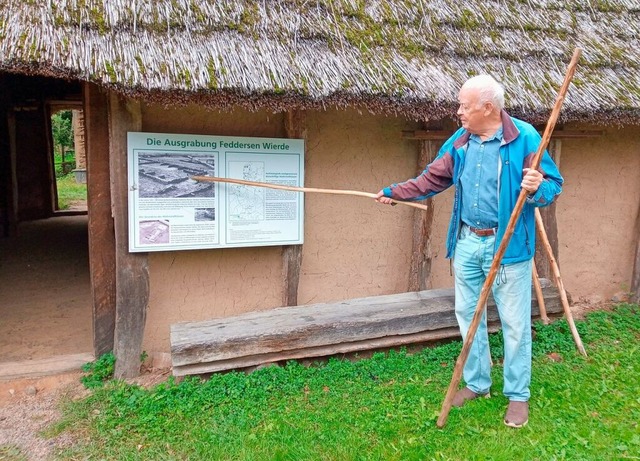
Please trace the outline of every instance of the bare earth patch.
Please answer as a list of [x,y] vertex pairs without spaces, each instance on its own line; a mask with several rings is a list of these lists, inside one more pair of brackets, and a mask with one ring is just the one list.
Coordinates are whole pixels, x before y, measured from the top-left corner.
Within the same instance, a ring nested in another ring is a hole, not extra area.
[[[68,433],[53,438],[46,438],[39,434],[61,418],[60,403],[66,400],[84,398],[90,393],[79,380],[83,373],[77,372],[45,377],[0,382],[0,460],[19,460],[40,461],[50,459],[55,449],[71,446],[74,442]],[[147,388],[165,381],[171,373],[169,369],[148,369],[139,377],[128,381]]]
[[0,455],[4,453],[7,458],[0,456],[2,459],[29,460],[45,460],[50,457],[55,447],[62,447],[69,446],[72,442],[66,434],[50,439],[44,438],[39,434],[61,416],[58,407],[61,400],[65,398],[80,398],[87,394],[79,379],[80,373],[75,373],[35,379],[10,381],[0,383],[0,448]]

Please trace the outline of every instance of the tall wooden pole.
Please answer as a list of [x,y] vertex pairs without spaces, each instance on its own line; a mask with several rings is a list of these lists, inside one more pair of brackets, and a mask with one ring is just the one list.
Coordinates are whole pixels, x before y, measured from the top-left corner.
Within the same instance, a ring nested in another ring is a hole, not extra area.
[[575,325],[570,307],[568,301],[566,292],[560,274],[558,265],[555,258],[548,238],[544,226],[541,214],[537,208],[535,211],[535,219],[536,221],[538,234],[547,254],[550,265],[552,269],[561,300],[566,319],[568,323],[574,340],[579,351],[583,356],[587,356],[587,354]]
[[[550,244],[558,266],[560,265],[560,258],[557,220],[556,215],[557,203],[555,202],[539,210],[544,224],[544,228]],[[536,241],[535,264],[540,278],[553,279],[553,271],[546,252],[543,247],[541,241]],[[547,150],[556,167],[562,171],[561,161],[562,139],[557,139],[559,133],[557,130],[550,141]]]
[[[528,194],[526,190],[522,189],[508,223],[507,228],[495,256],[484,284],[481,290],[474,315],[463,344],[462,350],[456,362],[452,379],[445,397],[439,417],[436,425],[441,428],[445,425],[452,403],[455,394],[462,376],[463,368],[468,357],[473,340],[484,312],[484,308],[503,257],[514,231],[516,223],[521,213]],[[574,74],[581,51],[578,47],[574,52],[562,85],[558,94],[551,114],[537,151],[531,166],[532,169],[538,169],[544,152],[548,144],[560,112],[561,107]]]
[[536,263],[534,259],[533,264],[532,277],[538,303],[539,308],[540,316],[544,324],[547,325],[551,322],[548,316],[546,311],[546,307],[544,299],[543,294]]

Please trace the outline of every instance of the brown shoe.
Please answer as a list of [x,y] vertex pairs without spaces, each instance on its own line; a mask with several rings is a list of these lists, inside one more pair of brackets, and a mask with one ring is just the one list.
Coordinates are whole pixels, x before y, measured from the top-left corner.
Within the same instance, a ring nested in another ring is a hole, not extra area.
[[458,390],[454,396],[452,402],[452,406],[457,407],[462,407],[467,401],[475,399],[481,397],[488,398],[491,396],[488,392],[484,394],[478,394],[469,389],[470,388],[465,387],[465,388]]
[[507,426],[515,428],[520,428],[524,426],[528,423],[528,419],[529,407],[528,402],[510,401],[507,410],[504,420],[504,422]]

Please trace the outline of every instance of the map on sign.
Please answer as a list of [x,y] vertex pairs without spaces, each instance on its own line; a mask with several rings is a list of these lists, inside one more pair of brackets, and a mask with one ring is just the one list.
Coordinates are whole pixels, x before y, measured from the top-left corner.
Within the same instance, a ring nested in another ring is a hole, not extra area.
[[298,139],[266,138],[129,132],[128,139],[129,252],[141,252],[303,244],[304,194],[261,187],[193,179],[197,176],[241,179],[246,181],[302,187],[304,178],[304,140]]
[[[260,221],[265,219],[265,205],[266,189],[261,187],[227,184],[227,190],[229,207],[228,212],[229,219],[232,221]],[[256,182],[265,182],[265,167],[264,162],[252,161],[239,162],[237,161],[229,161],[228,166],[227,177],[232,178]]]

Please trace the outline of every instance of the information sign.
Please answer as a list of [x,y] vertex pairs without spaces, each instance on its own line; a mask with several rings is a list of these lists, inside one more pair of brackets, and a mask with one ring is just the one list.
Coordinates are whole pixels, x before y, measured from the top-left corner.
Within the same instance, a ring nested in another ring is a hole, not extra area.
[[298,244],[303,244],[304,193],[224,183],[194,181],[192,176],[206,176],[238,179],[290,186],[303,187],[304,169],[304,141],[300,139],[258,138],[222,136],[128,132],[128,147],[129,251],[140,252]]

